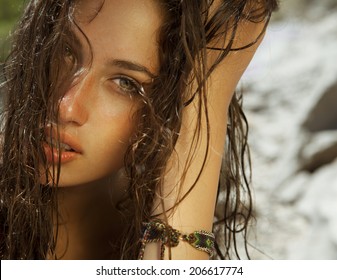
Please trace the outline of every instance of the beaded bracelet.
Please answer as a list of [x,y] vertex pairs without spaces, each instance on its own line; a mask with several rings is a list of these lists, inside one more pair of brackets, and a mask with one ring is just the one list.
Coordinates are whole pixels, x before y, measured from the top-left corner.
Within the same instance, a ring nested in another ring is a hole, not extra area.
[[196,231],[190,234],[183,234],[179,231],[166,224],[160,220],[153,220],[143,224],[143,235],[141,241],[141,246],[138,258],[138,260],[143,260],[144,254],[146,244],[154,242],[161,242],[161,248],[160,259],[164,260],[165,246],[170,247],[174,247],[178,246],[180,240],[186,242],[196,249],[208,253],[211,258],[214,250],[215,237],[213,233],[202,230]]

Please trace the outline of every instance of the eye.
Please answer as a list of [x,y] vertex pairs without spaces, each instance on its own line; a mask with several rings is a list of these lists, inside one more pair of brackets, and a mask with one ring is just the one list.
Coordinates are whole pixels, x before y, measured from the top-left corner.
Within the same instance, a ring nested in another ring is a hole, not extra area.
[[123,94],[126,94],[132,96],[141,93],[143,90],[143,88],[140,83],[131,78],[123,76],[120,76],[112,79],[111,80],[116,88],[116,90]]
[[64,53],[65,57],[71,57],[72,55],[72,51],[70,47],[69,46],[65,46]]
[[66,63],[70,65],[74,65],[76,63],[76,59],[72,49],[69,45],[66,45],[63,52],[63,55]]

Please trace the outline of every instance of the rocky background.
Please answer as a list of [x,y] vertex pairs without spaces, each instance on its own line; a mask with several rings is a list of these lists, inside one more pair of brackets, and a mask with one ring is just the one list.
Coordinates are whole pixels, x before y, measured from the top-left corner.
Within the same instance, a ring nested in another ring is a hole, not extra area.
[[[244,102],[250,125],[250,140],[253,164],[253,182],[257,222],[250,234],[250,250],[252,259],[337,259],[337,82],[337,0],[282,0],[281,9],[274,17],[264,41],[241,82],[245,97]],[[15,16],[20,8],[15,8],[14,3],[19,1],[0,0],[1,17],[0,26],[0,42],[1,47],[0,58],[4,57],[2,41],[7,37],[7,32],[15,21]],[[5,14],[5,9],[13,8],[14,12]]]
[[337,0],[283,0],[281,4],[281,10],[273,19],[265,39],[241,82],[244,94],[244,105],[250,125],[250,140],[253,164],[253,182],[257,221],[250,236],[252,259],[337,259]]

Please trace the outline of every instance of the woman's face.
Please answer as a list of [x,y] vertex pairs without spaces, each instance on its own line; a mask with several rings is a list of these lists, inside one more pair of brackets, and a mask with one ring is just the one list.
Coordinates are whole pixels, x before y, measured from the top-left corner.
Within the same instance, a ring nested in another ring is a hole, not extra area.
[[[151,0],[105,0],[103,6],[98,1],[82,0],[77,3],[75,11],[75,20],[89,41],[91,51],[82,33],[76,30],[78,45],[77,52],[81,55],[85,70],[73,84],[60,101],[60,117],[57,125],[60,133],[61,153],[59,158],[57,149],[45,144],[46,157],[49,164],[60,159],[61,167],[59,186],[76,186],[114,177],[123,167],[124,155],[130,139],[136,128],[136,121],[133,115],[140,105],[139,92],[143,85],[149,84],[158,71],[159,66],[157,38],[162,19],[158,4]],[[47,138],[56,138],[56,132],[46,129]],[[72,60],[70,49],[65,59]]]

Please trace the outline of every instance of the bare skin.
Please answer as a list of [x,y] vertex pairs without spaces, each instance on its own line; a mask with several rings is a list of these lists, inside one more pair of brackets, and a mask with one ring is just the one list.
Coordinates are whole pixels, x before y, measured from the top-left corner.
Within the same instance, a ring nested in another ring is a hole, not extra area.
[[[96,7],[89,0],[79,1],[79,23],[92,45],[93,63],[89,71],[63,98],[60,109],[61,116],[59,125],[61,130],[71,134],[81,146],[81,152],[75,160],[62,165],[59,195],[60,214],[63,220],[59,227],[56,252],[56,257],[66,259],[104,259],[112,256],[118,258],[118,254],[113,251],[114,245],[123,230],[123,220],[114,207],[123,191],[123,182],[120,178],[123,162],[123,153],[134,130],[135,123],[132,116],[137,108],[137,100],[119,93],[125,89],[119,78],[120,73],[141,83],[148,83],[151,78],[146,72],[121,68],[121,64],[115,64],[111,67],[104,67],[106,61],[117,60],[127,60],[142,66],[155,75],[158,68],[157,47],[157,31],[162,22],[161,13],[154,1],[138,0],[119,1],[115,0],[107,1],[94,19],[88,23],[85,19],[91,18],[87,11],[95,12]],[[238,82],[253,56],[260,42],[245,50],[232,53],[221,63],[212,75],[208,83],[209,102],[208,107],[211,126],[209,155],[203,172],[194,189],[188,196],[174,211],[168,214],[169,225],[186,233],[201,229],[211,231],[220,170],[226,133],[225,127],[228,108],[234,91]],[[164,192],[170,194],[166,201],[165,208],[157,207],[161,202],[156,201],[153,212],[157,214],[169,209],[176,200],[178,195],[175,191],[181,183],[179,179],[183,172],[195,126],[197,110],[193,102],[184,111],[181,133],[176,146],[177,153],[172,156],[164,183]],[[182,184],[182,194],[186,193],[195,180],[201,167],[207,147],[205,129],[203,129],[200,142],[195,151],[196,155]],[[239,47],[254,41],[265,24],[241,23],[235,45]],[[208,255],[185,244],[172,249],[172,259],[207,259]],[[159,244],[151,244],[146,247],[144,259],[159,259]],[[211,62],[216,51],[209,51],[209,59]],[[110,141],[115,145],[104,145]],[[203,128],[205,128],[205,118],[203,117]]]
[[[224,152],[226,133],[227,113],[230,102],[238,82],[254,55],[262,39],[248,49],[231,53],[217,68],[212,74],[208,83],[208,108],[210,128],[210,148],[205,167],[194,189],[179,205],[175,210],[168,213],[168,224],[184,233],[189,233],[200,229],[212,231],[214,212],[221,165]],[[190,165],[182,185],[180,180],[187,160],[187,156],[193,136],[197,111],[196,105],[192,103],[184,110],[182,129],[176,147],[176,152],[172,156],[165,179],[164,192],[169,194],[165,202],[165,209],[170,209],[176,199],[186,193],[195,181],[202,165],[207,147],[206,138],[206,120],[203,116],[201,140],[195,151],[195,156]],[[254,24],[256,23],[243,22],[239,28],[234,47],[242,47],[256,40],[263,30],[265,23]],[[172,248],[172,259],[209,259],[209,254],[199,251],[184,242],[180,242],[179,246]],[[160,245],[152,243],[146,246],[144,259],[158,259],[160,255]],[[164,211],[159,200],[155,204],[154,214],[160,214]],[[208,54],[210,62],[215,57],[216,51],[210,50]],[[180,196],[176,191],[181,184],[182,188]],[[165,250],[165,258],[169,259],[169,250]]]
[[[133,0],[123,1],[113,0],[105,1],[102,7],[95,1],[83,0],[78,3],[75,14],[76,20],[90,42],[93,56],[91,65],[64,95],[60,104],[60,118],[58,124],[62,141],[76,151],[61,151],[61,170],[58,194],[59,212],[59,225],[57,234],[56,255],[48,258],[67,259],[95,259],[118,258],[118,253],[114,252],[114,247],[123,231],[125,223],[115,207],[123,192],[124,186],[123,174],[124,154],[130,138],[135,129],[136,121],[133,116],[139,105],[138,92],[140,87],[150,82],[158,70],[158,63],[157,31],[162,22],[160,11],[154,1],[142,0]],[[77,39],[81,45],[81,54],[86,65],[89,59],[89,50],[83,38],[79,34]],[[45,148],[50,155],[54,151],[49,147]]]

